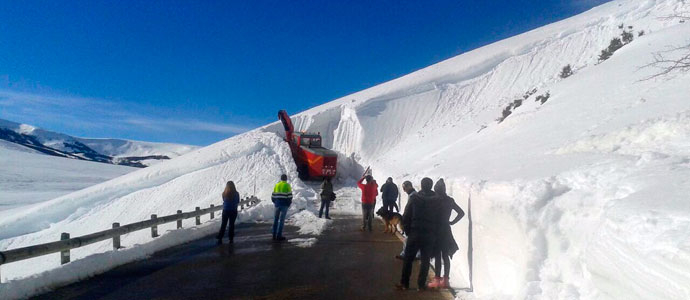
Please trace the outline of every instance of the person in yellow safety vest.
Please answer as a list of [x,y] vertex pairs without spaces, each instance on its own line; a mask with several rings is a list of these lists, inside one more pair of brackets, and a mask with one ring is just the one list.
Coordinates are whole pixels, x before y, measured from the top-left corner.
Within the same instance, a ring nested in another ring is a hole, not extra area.
[[287,175],[284,174],[280,176],[282,180],[275,185],[272,195],[272,200],[275,206],[275,210],[274,221],[272,229],[273,241],[282,241],[286,240],[282,233],[286,216],[288,209],[292,202],[292,189],[289,183],[287,183]]

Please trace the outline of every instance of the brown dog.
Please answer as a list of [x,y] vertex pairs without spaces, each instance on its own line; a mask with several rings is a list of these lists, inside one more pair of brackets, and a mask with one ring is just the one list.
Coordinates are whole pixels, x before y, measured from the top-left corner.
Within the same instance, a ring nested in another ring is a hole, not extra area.
[[402,215],[398,213],[386,210],[383,206],[375,214],[379,216],[384,220],[385,226],[384,232],[389,232],[394,235],[398,229],[398,225],[400,225],[402,221]]

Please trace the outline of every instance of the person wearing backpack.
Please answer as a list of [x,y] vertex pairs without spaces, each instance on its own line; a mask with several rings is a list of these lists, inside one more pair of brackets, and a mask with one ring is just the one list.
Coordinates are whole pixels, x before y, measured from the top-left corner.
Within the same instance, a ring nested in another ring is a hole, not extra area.
[[227,225],[229,224],[228,237],[231,244],[234,242],[234,234],[235,222],[237,217],[238,211],[238,205],[240,201],[240,197],[236,189],[235,185],[233,181],[228,181],[224,190],[222,194],[223,204],[222,217],[221,228],[217,236],[217,244],[222,244],[222,239],[226,230]]
[[335,193],[333,192],[333,188],[330,177],[326,177],[321,185],[321,206],[319,212],[319,218],[321,218],[325,207],[325,219],[331,219],[329,216],[329,210],[330,204],[335,198]]

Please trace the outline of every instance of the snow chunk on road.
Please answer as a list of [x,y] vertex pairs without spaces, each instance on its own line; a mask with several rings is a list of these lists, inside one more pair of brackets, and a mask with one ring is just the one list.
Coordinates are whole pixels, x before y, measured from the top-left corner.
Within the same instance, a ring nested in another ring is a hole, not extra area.
[[288,242],[293,243],[298,247],[305,248],[311,247],[312,246],[318,241],[317,238],[294,238],[296,239],[292,239],[288,240]]
[[327,219],[319,218],[313,213],[306,210],[304,210],[295,214],[289,219],[287,223],[291,225],[301,228],[297,231],[301,234],[306,235],[321,235],[326,228],[332,221]]

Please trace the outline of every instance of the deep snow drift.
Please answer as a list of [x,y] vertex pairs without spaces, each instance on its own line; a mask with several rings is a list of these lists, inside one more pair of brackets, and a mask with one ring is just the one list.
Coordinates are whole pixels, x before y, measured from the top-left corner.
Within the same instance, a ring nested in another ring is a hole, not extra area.
[[[384,84],[338,99],[292,117],[297,130],[321,131],[325,145],[341,153],[339,175],[361,174],[360,165],[372,165],[376,178],[394,177],[397,183],[407,179],[417,183],[424,176],[446,179],[449,194],[467,211],[471,194],[473,239],[473,293],[461,294],[465,298],[493,299],[690,299],[690,201],[690,100],[689,73],[640,82],[657,70],[640,67],[651,61],[655,52],[690,43],[690,25],[662,17],[690,8],[676,0],[639,1],[619,0],[603,5],[585,13],[461,55]],[[243,195],[250,194],[256,181],[257,195],[266,200],[276,177],[283,171],[296,178],[289,151],[277,134],[283,131],[277,122],[262,128],[218,143],[172,160],[57,199],[45,206],[51,225],[30,228],[38,231],[0,241],[0,250],[55,240],[63,230],[78,236],[117,221],[124,223],[147,218],[151,213],[165,214],[217,202],[224,180],[235,180]],[[468,221],[466,217],[452,229],[461,249],[454,257],[450,283],[457,288],[468,287]],[[53,257],[3,266],[3,279],[18,278],[58,266],[57,258]],[[621,36],[621,25],[634,27],[635,39],[600,64],[596,58],[613,37]],[[317,198],[311,187],[294,180],[297,202],[293,214]],[[0,232],[20,232],[37,215],[28,214],[0,225]],[[265,219],[271,204],[250,210],[240,216],[241,220]],[[108,250],[110,244],[105,243],[74,251],[73,258]],[[518,98],[524,100],[502,123],[497,122],[504,108]],[[123,237],[123,243],[147,242],[146,232]],[[558,75],[564,65],[571,64],[576,74],[562,80]],[[550,96],[544,104],[534,100],[548,92]],[[536,88],[537,92],[524,99],[523,94]],[[352,213],[357,207],[340,207]]]
[[[450,193],[463,208],[472,194],[474,291],[465,297],[523,299],[687,299],[690,295],[690,202],[686,201],[690,191],[690,110],[688,73],[641,82],[658,70],[641,67],[651,61],[653,53],[690,43],[690,29],[687,24],[660,18],[689,8],[679,1],[614,1],[572,18],[469,52],[412,74],[307,111],[294,119],[299,130],[319,130],[332,138],[327,145],[347,155],[356,154],[363,165],[373,165],[375,177],[418,182],[423,176],[442,177],[450,184]],[[468,287],[467,218],[453,228],[463,250],[454,257],[451,282],[456,288]],[[647,32],[598,65],[597,57],[613,37],[620,36],[620,23]],[[505,106],[517,99],[524,100],[502,123],[496,121]],[[564,80],[557,75],[565,64],[574,66],[575,74]],[[543,105],[535,99],[548,92],[550,97]],[[537,92],[526,99],[522,95],[536,88]]]

